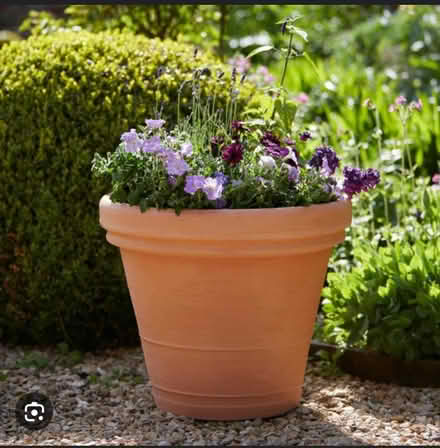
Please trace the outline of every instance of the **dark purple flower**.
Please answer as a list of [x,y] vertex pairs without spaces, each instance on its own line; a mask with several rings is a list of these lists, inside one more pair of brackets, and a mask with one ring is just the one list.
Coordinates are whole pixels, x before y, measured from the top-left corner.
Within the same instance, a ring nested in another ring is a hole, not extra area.
[[362,170],[358,168],[349,167],[345,167],[343,171],[344,177],[343,190],[348,196],[351,199],[353,195],[373,188],[378,184],[380,180],[380,176],[378,171],[370,168],[366,170]]
[[239,163],[243,158],[243,152],[244,148],[242,144],[238,142],[234,142],[229,145],[222,148],[222,156],[223,160],[232,165],[235,165]]
[[368,170],[363,171],[363,174],[362,174],[364,182],[364,191],[366,191],[372,188],[373,188],[379,183],[380,179],[380,175],[378,171],[374,169],[370,168],[366,169]]
[[283,158],[289,154],[289,148],[281,146],[281,142],[275,135],[270,132],[265,132],[263,136],[260,141],[266,149],[266,154],[276,158]]
[[219,155],[220,151],[220,146],[223,145],[224,141],[224,137],[222,136],[213,136],[211,140],[211,151],[214,157],[216,157]]
[[329,176],[333,175],[336,169],[339,165],[339,159],[335,152],[331,147],[327,146],[317,147],[314,154],[309,162],[309,165],[319,170],[323,170],[325,175]]
[[280,146],[279,145],[281,144],[280,140],[272,133],[267,131],[265,132],[264,132],[263,136],[260,141],[265,146],[267,146],[271,144]]
[[302,141],[306,141],[312,138],[311,135],[312,134],[308,131],[305,131],[300,134],[300,140]]

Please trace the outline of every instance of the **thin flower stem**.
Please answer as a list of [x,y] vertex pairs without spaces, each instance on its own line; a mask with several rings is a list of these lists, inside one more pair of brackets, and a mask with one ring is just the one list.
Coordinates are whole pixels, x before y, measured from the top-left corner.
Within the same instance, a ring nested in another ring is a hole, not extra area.
[[[280,84],[280,91],[283,87],[285,78],[287,71],[288,64],[290,56],[292,49],[293,38],[293,34],[290,34],[289,44],[287,54],[285,58],[283,70],[281,79]],[[271,119],[273,120],[275,116],[275,108],[274,106],[272,113]]]
[[[376,106],[375,111],[376,133],[378,145],[379,159],[381,162],[382,160],[382,133],[380,125],[380,116],[378,108]],[[385,219],[387,224],[390,224],[389,216],[388,201],[388,196],[386,186],[386,182],[384,185],[383,191],[384,203],[385,215]]]

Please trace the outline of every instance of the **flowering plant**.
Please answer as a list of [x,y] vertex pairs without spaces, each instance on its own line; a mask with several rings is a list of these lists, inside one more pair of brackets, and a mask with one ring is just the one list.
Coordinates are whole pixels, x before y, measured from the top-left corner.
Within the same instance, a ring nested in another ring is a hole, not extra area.
[[[180,118],[180,100],[177,105],[178,122],[173,129],[167,130],[163,119],[147,119],[144,125],[122,134],[120,144],[114,153],[108,153],[106,158],[95,153],[92,170],[96,176],[110,176],[112,184],[110,198],[114,202],[140,206],[142,213],[150,208],[172,208],[179,214],[182,209],[239,208],[265,208],[299,206],[330,202],[345,198],[350,199],[355,194],[373,187],[379,182],[379,173],[375,170],[344,167],[342,179],[336,179],[335,174],[340,164],[340,159],[332,148],[322,143],[317,144],[313,156],[307,161],[302,156],[304,146],[312,143],[313,135],[305,129],[298,129],[295,124],[296,105],[287,100],[287,93],[282,85],[289,60],[297,54],[293,48],[293,36],[298,35],[306,39],[306,33],[293,25],[297,17],[284,19],[282,26],[282,31],[290,33],[289,47],[281,52],[286,56],[281,84],[275,95],[271,119],[239,120],[237,116],[236,98],[245,74],[238,80],[237,69],[233,68],[229,102],[224,110],[215,108],[215,98],[201,98],[199,80],[202,70],[194,70],[192,81],[193,102],[191,116]],[[263,47],[252,54],[273,48]]]

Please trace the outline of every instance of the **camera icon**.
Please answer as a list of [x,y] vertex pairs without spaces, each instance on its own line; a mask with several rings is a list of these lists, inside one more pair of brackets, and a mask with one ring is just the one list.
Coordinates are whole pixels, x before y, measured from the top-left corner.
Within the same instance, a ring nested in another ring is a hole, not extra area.
[[53,414],[53,407],[49,398],[41,393],[33,392],[34,393],[25,394],[18,400],[15,411],[17,422],[24,427],[31,430],[39,430],[45,428],[51,421]]
[[45,406],[35,401],[33,401],[30,403],[25,405],[24,411],[24,415],[25,421],[29,422],[44,421]]

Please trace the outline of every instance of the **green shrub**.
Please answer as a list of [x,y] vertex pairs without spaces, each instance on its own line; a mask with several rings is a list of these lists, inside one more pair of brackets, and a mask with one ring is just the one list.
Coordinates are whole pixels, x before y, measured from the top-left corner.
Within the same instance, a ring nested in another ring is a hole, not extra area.
[[[324,315],[323,324],[317,334],[327,342],[369,349],[401,359],[440,359],[440,266],[438,262],[440,258],[440,194],[434,192],[425,194],[424,201],[426,214],[425,218],[431,225],[420,224],[420,229],[414,229],[415,223],[404,233],[399,236],[397,230],[389,241],[373,239],[373,243],[358,243],[353,251],[355,266],[348,272],[335,272],[327,274],[328,287],[324,288],[322,307]],[[397,241],[391,242],[392,237],[397,237]]]
[[[175,104],[178,89],[183,80],[190,79],[194,68],[201,66],[211,69],[212,76],[201,81],[202,92],[216,92],[218,101],[224,101],[229,89],[230,74],[224,75],[224,85],[215,78],[216,70],[226,69],[212,57],[203,53],[194,60],[192,47],[169,41],[150,40],[144,37],[117,33],[91,33],[82,31],[51,34],[8,44],[0,50],[0,170],[2,174],[0,186],[0,339],[13,343],[57,343],[64,340],[73,348],[91,348],[116,342],[121,344],[138,342],[137,332],[118,250],[107,243],[98,221],[98,203],[101,196],[110,190],[110,184],[91,182],[91,161],[96,151],[102,154],[112,151],[119,143],[121,134],[154,114],[157,105],[165,101],[162,117],[172,123],[175,118]],[[182,92],[182,110],[188,114],[191,89],[189,85]],[[252,92],[252,88],[245,83],[240,88],[240,105]],[[155,75],[161,65],[169,70],[159,77]]]
[[[64,10],[65,18],[56,18],[51,14],[45,11],[31,11],[20,27],[21,31],[29,31],[33,34],[42,34],[53,31],[62,27],[71,28],[75,26],[93,32],[97,32],[114,30],[127,31],[137,34],[141,34],[149,38],[174,39],[183,34],[194,33],[196,29],[200,34],[201,22],[193,20],[195,16],[202,15],[207,6],[197,5],[168,5],[164,4],[138,5],[121,5],[70,5]],[[209,6],[209,10],[213,7]]]

